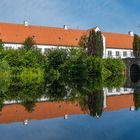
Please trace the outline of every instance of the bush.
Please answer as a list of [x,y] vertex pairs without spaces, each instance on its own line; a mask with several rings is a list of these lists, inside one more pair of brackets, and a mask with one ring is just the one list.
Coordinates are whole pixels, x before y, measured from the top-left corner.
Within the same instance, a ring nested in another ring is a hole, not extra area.
[[17,50],[11,50],[13,49],[9,50],[2,51],[0,55],[1,59],[2,59],[6,60],[11,68],[13,74],[15,74],[20,72],[24,69],[22,68],[43,68],[44,66],[44,61],[45,59],[43,55],[38,51],[32,50],[33,51]]
[[103,67],[102,59],[100,58],[98,58],[90,56],[86,59],[86,64],[88,72],[89,75],[100,76],[101,76]]
[[0,72],[5,72],[10,70],[10,68],[8,64],[5,60],[1,60],[3,61],[0,61]]
[[60,72],[59,71],[52,68],[47,72],[45,73],[46,77],[49,81],[51,81],[59,79],[60,75]]
[[3,61],[0,61],[0,76],[9,76],[11,71],[10,72],[10,68],[8,64],[5,60],[1,60]]
[[125,66],[122,60],[120,59],[110,59],[112,58],[104,59],[100,58],[91,56],[87,56],[87,55],[84,49],[80,48],[72,49],[68,50],[64,49],[60,49],[50,50],[46,55],[42,55],[40,51],[34,50],[28,50],[28,51],[23,49],[13,50],[14,49],[8,50],[1,50],[0,53],[0,61],[1,59],[0,66],[0,72],[7,71],[12,71],[12,74],[18,74],[24,77],[27,75],[42,75],[45,71],[45,75],[48,77],[53,77],[53,79],[57,79],[61,76],[65,77],[68,76],[69,78],[73,77],[73,79],[79,79],[76,77],[83,77],[83,79],[86,79],[87,75],[93,75],[91,76],[96,77],[98,76],[104,80],[108,77],[112,75],[114,76],[117,75],[117,76],[123,74],[124,70],[125,70]]
[[104,59],[104,67],[110,71],[112,75],[120,75],[124,74],[125,70],[125,65],[121,59],[117,59],[107,58],[108,59]]
[[113,75],[109,77],[104,80],[104,86],[110,88],[108,89],[121,87],[124,85],[125,81],[126,80],[124,75],[120,75],[119,78],[116,74],[116,76]]
[[73,76],[83,76],[87,75],[87,69],[85,61],[87,56],[86,57],[86,53],[82,50],[84,49],[71,49],[69,53],[69,58],[65,65],[65,68],[63,68],[67,70],[67,74]]
[[50,69],[51,68],[60,70],[58,69],[60,68],[62,64],[64,64],[67,59],[67,54],[66,50],[62,49],[54,49],[56,50],[51,50],[46,54],[47,60],[47,68]]
[[35,79],[44,79],[44,73],[43,69],[37,68],[23,68],[23,69],[20,73],[19,75],[21,78],[22,79],[30,80]]
[[81,75],[81,76],[85,73],[86,69],[85,61],[86,55],[86,53],[82,50],[84,49],[73,49],[67,50],[59,49],[55,49],[57,50],[53,50],[49,51],[46,57],[47,57],[46,65],[45,72],[46,70],[46,75],[48,75],[48,72],[49,74],[51,69],[51,75],[52,73],[53,69],[58,71],[57,74],[59,71],[59,74],[64,76],[69,75],[69,76],[71,75],[75,76],[73,75]]

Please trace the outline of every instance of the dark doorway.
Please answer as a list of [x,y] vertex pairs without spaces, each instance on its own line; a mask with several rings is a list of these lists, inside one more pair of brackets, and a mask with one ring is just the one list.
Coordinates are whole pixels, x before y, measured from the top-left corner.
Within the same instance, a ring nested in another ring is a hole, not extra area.
[[133,64],[130,69],[130,75],[131,81],[135,83],[139,81],[140,77],[140,69],[138,65],[137,64]]

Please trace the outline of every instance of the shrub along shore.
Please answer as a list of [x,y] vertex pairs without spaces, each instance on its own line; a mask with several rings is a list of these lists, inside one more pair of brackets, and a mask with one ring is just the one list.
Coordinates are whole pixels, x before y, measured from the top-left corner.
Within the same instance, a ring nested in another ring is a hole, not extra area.
[[[103,107],[103,87],[113,88],[114,87],[119,87],[123,85],[124,81],[123,77],[125,69],[125,65],[121,59],[111,59],[113,58],[104,59],[87,55],[87,53],[82,49],[75,49],[67,50],[61,49],[51,50],[46,54],[40,53],[37,49],[29,50],[20,49],[16,50],[6,50],[2,49],[0,52],[0,87],[1,87],[0,94],[0,111],[4,105],[4,101],[21,100],[21,104],[24,105],[25,109],[30,112],[34,111],[35,102],[42,97],[46,97],[53,101],[59,101],[64,100],[64,98],[68,96],[68,100],[74,101],[78,101],[82,109],[86,109],[85,107],[89,106],[90,115],[94,116],[97,115],[101,116]],[[66,95],[70,89],[71,93],[70,95]]]
[[79,48],[80,49],[72,49],[68,50],[60,49],[50,50],[47,54],[43,54],[38,50],[37,49],[29,50],[20,49],[14,50],[13,49],[7,50],[3,50],[5,49],[0,50],[0,73],[4,73],[7,75],[11,74],[12,75],[17,75],[23,77],[39,77],[43,78],[44,76],[47,77],[52,77],[57,78],[61,76],[78,76],[82,77],[87,76],[100,77],[103,79],[105,79],[111,76],[119,76],[124,74],[125,70],[125,66],[122,60],[120,59],[116,59],[110,58],[104,59],[87,55],[87,54],[84,50]]

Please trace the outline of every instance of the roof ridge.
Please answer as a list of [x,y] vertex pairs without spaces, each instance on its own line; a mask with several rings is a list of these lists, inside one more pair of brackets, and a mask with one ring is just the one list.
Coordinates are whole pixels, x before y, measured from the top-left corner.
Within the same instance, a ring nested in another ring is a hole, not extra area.
[[[55,27],[42,25],[32,25],[30,24],[26,27],[32,27],[45,28],[59,29],[66,30],[62,27]],[[15,23],[5,22],[0,22],[0,26],[2,24],[12,25],[21,26],[25,26],[23,22],[23,24],[19,23]],[[76,31],[74,30],[83,31],[87,31],[88,29],[87,30],[83,29],[71,28],[66,29],[68,30],[72,30]]]
[[112,32],[102,32],[105,33],[115,34],[122,35],[126,35],[131,36],[128,34],[124,33]]

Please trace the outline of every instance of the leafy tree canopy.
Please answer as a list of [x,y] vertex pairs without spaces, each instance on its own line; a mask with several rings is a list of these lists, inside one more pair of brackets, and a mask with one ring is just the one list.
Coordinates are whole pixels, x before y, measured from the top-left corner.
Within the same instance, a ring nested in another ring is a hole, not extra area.
[[85,49],[87,46],[88,37],[84,34],[80,39],[79,44],[79,46]]
[[4,49],[4,44],[1,38],[0,40],[0,50]]
[[23,47],[23,49],[29,51],[27,50],[31,50],[35,49],[35,46],[36,42],[35,42],[33,37],[27,37],[23,43],[22,49]]
[[140,37],[136,34],[134,35],[133,48],[133,53],[136,58],[140,57]]
[[88,37],[85,35],[82,36],[79,42],[79,46],[85,48],[87,48],[87,51],[88,55],[94,56],[102,58],[103,56],[103,39],[101,31],[97,31],[97,33],[93,28],[90,32]]
[[101,57],[102,59],[103,55],[103,40],[102,33],[99,31],[96,32],[95,30],[91,30],[89,36],[87,44],[88,54],[89,55],[96,56],[97,57]]

